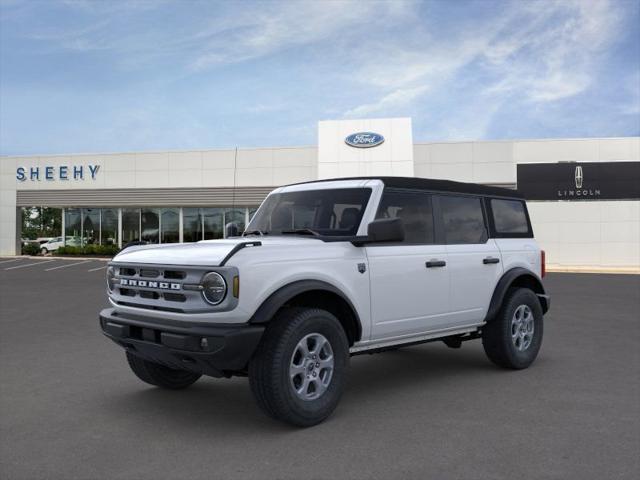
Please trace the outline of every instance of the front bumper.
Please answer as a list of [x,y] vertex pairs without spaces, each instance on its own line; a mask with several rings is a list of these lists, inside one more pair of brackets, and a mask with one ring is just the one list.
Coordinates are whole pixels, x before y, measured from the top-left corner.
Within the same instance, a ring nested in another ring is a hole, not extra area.
[[258,345],[264,331],[264,326],[243,324],[239,325],[231,325],[191,323],[147,318],[118,312],[111,307],[100,311],[100,323],[103,333],[109,338],[129,352],[146,360],[164,365],[171,368],[186,370],[215,377],[229,376],[235,373],[244,372],[250,359]]

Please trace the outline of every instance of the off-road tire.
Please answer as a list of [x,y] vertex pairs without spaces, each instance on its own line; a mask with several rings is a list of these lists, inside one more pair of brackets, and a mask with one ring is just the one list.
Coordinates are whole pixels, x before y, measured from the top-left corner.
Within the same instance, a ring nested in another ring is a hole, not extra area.
[[188,387],[198,380],[202,375],[184,370],[178,370],[145,360],[126,351],[126,357],[129,365],[134,374],[141,380],[149,384],[163,388],[176,390]]
[[[344,329],[335,316],[328,312],[317,308],[295,308],[282,309],[269,324],[258,348],[249,365],[249,379],[252,392],[260,408],[270,417],[300,427],[308,427],[322,422],[334,411],[344,390],[349,362],[349,345]],[[306,336],[311,334],[320,334],[329,341],[333,354],[334,364],[332,376],[328,387],[320,397],[313,400],[304,400],[297,397],[290,379],[290,367],[292,356],[299,342]]]
[[[516,369],[523,369],[529,367],[536,358],[542,343],[543,333],[543,311],[537,296],[532,290],[525,288],[514,288],[509,290],[505,296],[502,307],[496,316],[482,330],[482,342],[487,357],[495,364],[503,368]],[[533,315],[534,331],[530,345],[523,352],[517,349],[512,339],[512,320],[517,308],[522,305],[528,306]]]

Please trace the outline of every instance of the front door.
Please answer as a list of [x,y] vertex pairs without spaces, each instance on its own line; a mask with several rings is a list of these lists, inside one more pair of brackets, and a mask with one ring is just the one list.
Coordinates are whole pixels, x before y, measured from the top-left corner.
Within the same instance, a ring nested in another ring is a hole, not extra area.
[[401,218],[405,229],[405,242],[390,244],[370,244],[366,248],[370,272],[371,292],[372,340],[388,339],[412,335],[437,329],[447,325],[449,312],[449,289],[450,282],[447,258],[446,245],[435,245],[434,221],[431,195],[421,192],[385,190],[376,218]]

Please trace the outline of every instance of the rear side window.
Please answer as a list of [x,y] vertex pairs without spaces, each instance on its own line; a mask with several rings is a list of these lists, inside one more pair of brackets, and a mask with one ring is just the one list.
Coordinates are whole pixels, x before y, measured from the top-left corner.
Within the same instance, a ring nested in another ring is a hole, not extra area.
[[385,190],[376,217],[377,219],[386,218],[392,219],[397,218],[401,218],[405,231],[405,239],[403,243],[412,244],[430,244],[434,243],[434,226],[432,204],[430,195],[422,193],[401,192],[390,190]]
[[439,196],[446,244],[472,244],[485,243],[488,238],[487,230],[485,224],[481,200],[480,198],[471,197],[449,196]]
[[524,202],[513,200],[491,199],[491,207],[493,218],[495,231],[501,234],[525,234],[529,232],[529,225]]

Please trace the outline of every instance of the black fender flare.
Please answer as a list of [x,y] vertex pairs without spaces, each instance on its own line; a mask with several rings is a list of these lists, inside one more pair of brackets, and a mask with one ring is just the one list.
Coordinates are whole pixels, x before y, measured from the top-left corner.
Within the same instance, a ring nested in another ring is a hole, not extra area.
[[502,306],[505,295],[511,286],[515,283],[531,289],[537,295],[544,314],[548,311],[550,304],[550,300],[539,277],[529,270],[520,267],[516,267],[505,272],[498,282],[494,290],[488,310],[484,321],[489,322],[496,316]]
[[261,324],[268,323],[280,309],[291,299],[303,293],[317,290],[328,292],[336,295],[342,299],[350,309],[354,317],[357,331],[356,336],[357,339],[361,338],[362,332],[362,327],[358,311],[350,300],[340,289],[329,283],[319,280],[302,280],[293,282],[281,287],[270,295],[257,309],[248,322],[252,324]]

